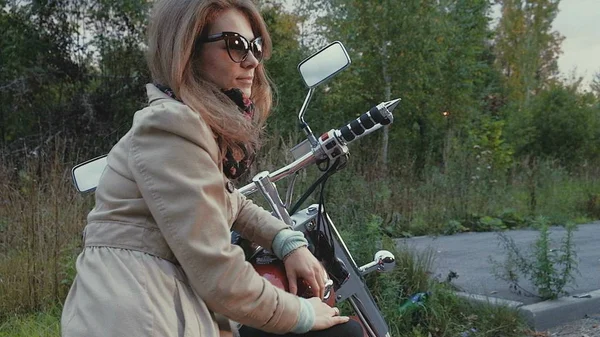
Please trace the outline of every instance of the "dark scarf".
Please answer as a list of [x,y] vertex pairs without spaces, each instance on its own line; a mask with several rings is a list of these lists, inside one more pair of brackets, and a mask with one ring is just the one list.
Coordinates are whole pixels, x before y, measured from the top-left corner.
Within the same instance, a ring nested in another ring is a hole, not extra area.
[[[248,147],[243,144],[238,144],[237,150],[228,147],[222,162],[225,176],[230,179],[237,179],[247,171],[254,159],[254,153],[249,151]],[[255,107],[252,101],[238,88],[227,89],[221,91],[232,100],[238,107],[240,111],[249,121],[253,119]],[[171,88],[161,85],[155,84],[156,87],[173,99],[179,100]]]

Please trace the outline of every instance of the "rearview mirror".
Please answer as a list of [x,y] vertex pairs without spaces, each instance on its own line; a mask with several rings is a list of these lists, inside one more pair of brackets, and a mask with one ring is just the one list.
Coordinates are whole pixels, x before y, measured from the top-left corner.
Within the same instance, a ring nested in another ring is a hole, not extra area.
[[105,155],[90,160],[80,164],[76,165],[72,170],[72,176],[73,182],[77,190],[82,193],[90,192],[95,190],[99,182],[101,176],[107,164],[107,156]]
[[351,61],[345,48],[339,41],[335,41],[314,54],[300,63],[298,67],[300,73],[307,87],[312,88],[317,86],[338,73],[350,65]]

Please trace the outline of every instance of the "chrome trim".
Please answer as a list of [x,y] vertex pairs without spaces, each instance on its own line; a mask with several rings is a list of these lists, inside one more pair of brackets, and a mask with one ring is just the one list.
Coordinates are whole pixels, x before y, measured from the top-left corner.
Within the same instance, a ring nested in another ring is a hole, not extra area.
[[[312,152],[306,154],[297,160],[286,166],[276,171],[269,174],[270,180],[274,183],[316,162],[316,159]],[[250,195],[256,192],[258,189],[254,183],[250,183],[240,188],[239,192],[246,196]]]
[[372,337],[378,337],[375,333],[370,325],[369,325],[367,320],[362,311],[358,306],[356,302],[357,302],[361,303],[359,299],[353,296],[348,299],[355,312],[363,324],[363,327],[367,330],[367,334]]
[[287,210],[280,197],[275,184],[271,180],[268,171],[263,171],[254,176],[252,180],[256,187],[260,191],[263,196],[275,213],[275,216],[284,222],[289,226],[292,227],[293,223]]

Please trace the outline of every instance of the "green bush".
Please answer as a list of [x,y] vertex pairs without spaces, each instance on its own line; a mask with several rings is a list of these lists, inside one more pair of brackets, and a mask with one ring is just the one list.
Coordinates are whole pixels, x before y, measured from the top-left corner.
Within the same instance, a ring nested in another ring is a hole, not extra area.
[[551,249],[555,245],[550,238],[548,220],[540,216],[536,221],[536,226],[539,231],[539,236],[528,252],[524,252],[515,244],[514,240],[504,233],[498,232],[499,240],[506,254],[505,262],[500,262],[490,257],[493,268],[492,272],[498,278],[509,282],[511,288],[519,293],[528,292],[518,283],[523,276],[531,281],[536,291],[536,295],[542,299],[554,299],[566,294],[565,287],[575,280],[574,274],[578,273],[577,266],[577,258],[573,241],[573,232],[577,229],[574,224],[566,224],[566,233],[562,240],[558,249]]

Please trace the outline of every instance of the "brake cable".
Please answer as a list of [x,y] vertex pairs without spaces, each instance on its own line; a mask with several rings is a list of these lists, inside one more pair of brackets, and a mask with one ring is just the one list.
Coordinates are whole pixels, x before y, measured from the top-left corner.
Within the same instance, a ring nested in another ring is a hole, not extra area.
[[331,165],[326,165],[328,166],[323,174],[313,183],[293,206],[288,213],[291,215],[297,212],[297,211],[310,195],[314,192],[317,187],[325,182],[332,174],[336,172],[340,162],[339,158]]

